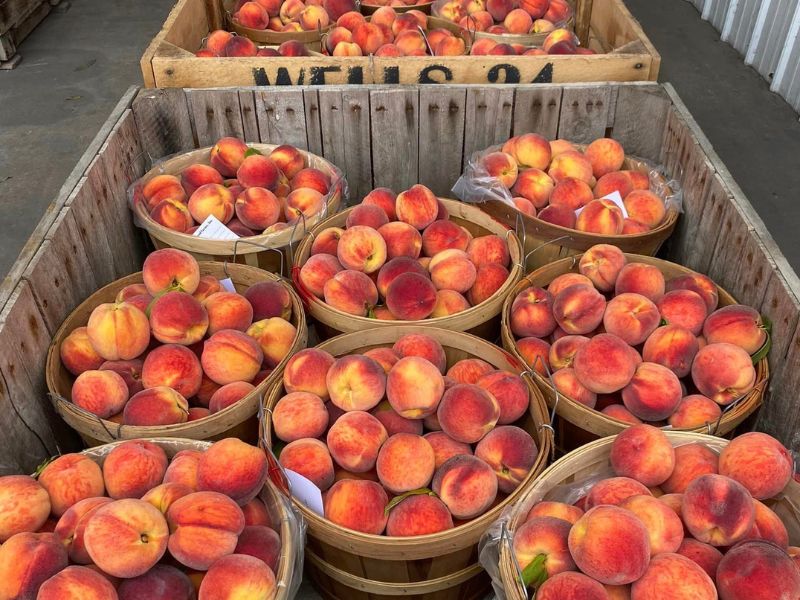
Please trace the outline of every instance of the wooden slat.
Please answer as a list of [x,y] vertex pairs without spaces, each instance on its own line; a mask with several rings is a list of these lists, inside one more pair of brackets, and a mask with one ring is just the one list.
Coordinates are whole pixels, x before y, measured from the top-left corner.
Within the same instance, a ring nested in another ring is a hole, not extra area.
[[506,87],[467,87],[466,96],[463,168],[474,152],[482,151],[490,146],[502,143],[511,136],[511,127],[514,115],[514,90]]
[[537,86],[533,87],[518,88],[515,92],[514,107],[513,136],[532,132],[537,133],[549,139],[557,138],[560,114],[562,106],[562,88],[555,86]]
[[139,139],[143,150],[151,162],[174,153],[190,150],[196,148],[186,96],[183,90],[165,89],[163,90],[142,90],[133,102],[132,107],[137,126]]
[[282,90],[280,94],[269,92],[255,92],[256,102],[256,113],[262,142],[276,144],[290,144],[302,149],[307,149],[308,145],[306,133],[306,127],[303,91],[299,89],[293,90]]
[[608,121],[608,115],[611,99],[611,92],[608,86],[571,86],[564,86],[562,97],[558,131],[558,137],[581,143],[588,143],[599,137],[605,137]]
[[582,45],[586,46],[588,44],[589,32],[593,4],[593,0],[578,0],[575,4],[575,33],[577,34]]
[[419,136],[419,93],[417,89],[398,88],[373,91],[370,96],[372,170],[375,187],[389,187],[397,192],[407,189],[418,182]]
[[190,114],[196,139],[199,147],[209,146],[214,144],[220,137],[231,136],[243,138],[244,130],[239,103],[239,98],[237,90],[201,90],[195,89],[186,91]]
[[659,158],[670,101],[668,96],[660,86],[646,84],[642,85],[616,87],[617,98],[614,104],[613,135],[625,148],[626,153],[656,162]]
[[262,141],[260,135],[255,96],[253,90],[239,90],[239,102],[241,111],[244,135],[244,140],[249,143],[257,143]]
[[418,182],[427,186],[439,196],[451,196],[451,188],[462,172],[462,153],[465,131],[466,88],[460,86],[446,87],[431,86],[422,88],[419,95],[419,153]]
[[797,402],[797,391],[800,387],[800,371],[797,367],[800,362],[800,325],[791,336],[784,357],[771,352],[772,362],[777,364],[777,371],[771,376],[770,395],[766,405],[760,412],[758,420],[758,428],[777,437],[790,448],[796,451],[800,446],[800,429],[797,425],[800,421],[800,402]]
[[320,123],[320,110],[319,106],[318,93],[316,89],[303,89],[303,97],[305,112],[306,130],[308,146],[308,151],[319,156],[323,155],[322,138]]

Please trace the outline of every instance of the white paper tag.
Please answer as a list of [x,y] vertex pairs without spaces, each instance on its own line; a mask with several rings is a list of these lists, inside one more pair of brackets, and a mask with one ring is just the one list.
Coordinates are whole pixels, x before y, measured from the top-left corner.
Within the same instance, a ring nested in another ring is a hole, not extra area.
[[321,516],[324,516],[324,510],[321,490],[308,479],[300,474],[288,469],[284,469],[290,484],[290,490],[293,498],[301,502],[308,508]]
[[[620,209],[624,218],[628,218],[628,214],[622,198],[618,191],[615,191],[601,198],[602,199],[610,200],[612,202],[617,205]],[[576,217],[579,216],[585,207],[585,206],[576,210],[575,213]]]
[[221,287],[226,291],[235,293],[236,290],[231,278],[226,278],[219,280]]
[[209,215],[192,235],[203,239],[216,240],[231,241],[239,239],[239,236],[232,231],[213,215]]

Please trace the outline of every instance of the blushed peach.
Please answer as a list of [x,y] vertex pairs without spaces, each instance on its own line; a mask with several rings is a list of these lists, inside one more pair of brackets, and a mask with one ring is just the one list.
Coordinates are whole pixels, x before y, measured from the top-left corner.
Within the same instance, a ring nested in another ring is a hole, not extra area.
[[187,422],[196,421],[210,416],[211,412],[209,408],[203,407],[189,407],[187,414]]
[[575,214],[573,210],[563,205],[549,205],[541,210],[538,216],[540,220],[563,227],[573,229],[575,228],[576,220]]
[[[498,45],[494,40],[487,38],[478,38],[472,45],[470,49],[470,55],[475,56],[481,56],[488,55],[493,48]],[[484,31],[488,29],[487,27]]]
[[553,158],[558,155],[568,151],[577,151],[577,148],[570,142],[566,140],[560,139],[556,139],[549,142],[551,149],[551,153]]
[[692,379],[700,393],[710,398],[719,404],[726,405],[746,394],[753,389],[756,379],[756,373],[749,355],[741,347],[725,343],[707,344],[699,350],[692,365]]
[[292,303],[291,296],[285,285],[278,281],[262,281],[250,286],[243,294],[253,307],[253,321],[259,321],[267,318],[278,317],[289,320],[292,313]]
[[670,507],[656,498],[648,495],[636,495],[626,499],[619,506],[634,513],[645,526],[648,532],[651,555],[653,556],[664,553],[675,553],[683,542],[684,530],[681,520]]
[[86,371],[99,369],[105,361],[94,349],[91,344],[86,327],[80,327],[73,330],[62,342],[59,348],[60,355],[62,362],[69,372],[76,376]]
[[720,343],[729,343],[739,346],[751,355],[758,351],[764,344],[767,338],[766,330],[760,314],[754,309],[748,306],[735,304],[719,308],[708,316],[703,325],[703,335],[709,344]]
[[630,412],[639,418],[646,421],[657,421],[668,418],[675,410],[679,403],[683,394],[680,382],[676,375],[667,368],[655,363],[643,362],[637,366],[636,370],[628,385],[623,388],[622,393],[623,402]]
[[276,164],[268,157],[258,154],[254,154],[244,158],[237,170],[236,176],[240,184],[246,189],[254,187],[263,188],[271,191],[275,190],[282,176],[282,173]]
[[163,483],[179,483],[187,486],[197,492],[197,468],[202,452],[191,450],[181,450],[172,458],[163,478]]
[[431,534],[453,528],[452,516],[444,503],[434,496],[426,494],[409,496],[396,505],[389,513],[386,529],[386,535],[400,537]]
[[151,306],[150,321],[153,337],[165,344],[172,344],[191,345],[201,340],[207,332],[209,323],[208,313],[198,301],[189,294],[175,291],[167,293],[157,298]]
[[343,312],[359,316],[366,316],[371,308],[378,303],[378,292],[374,282],[364,273],[351,270],[345,270],[337,273],[324,284],[323,291],[325,302],[334,308]]
[[551,334],[557,325],[553,310],[554,300],[549,291],[539,287],[529,287],[519,293],[514,300],[511,307],[510,328],[517,337],[545,337]]
[[510,263],[510,257],[508,245],[502,237],[495,235],[487,235],[473,238],[467,249],[467,254],[475,266],[479,268],[485,264],[496,263],[501,265],[507,268]]
[[143,366],[143,361],[138,359],[127,361],[105,361],[100,367],[100,371],[108,370],[113,371],[120,375],[128,388],[129,396],[131,396],[143,389],[141,378]]
[[678,405],[674,412],[668,419],[668,424],[675,428],[682,428],[686,429],[695,428],[718,422],[722,414],[720,406],[705,396],[698,394],[694,394],[684,397]]
[[197,289],[195,291],[192,295],[197,300],[202,303],[211,295],[222,290],[221,286],[218,279],[212,275],[205,275],[200,277]]
[[310,251],[310,255],[327,254],[337,257],[338,242],[344,229],[336,227],[328,227],[315,236]]
[[394,221],[386,224],[380,227],[378,231],[384,239],[387,249],[387,257],[390,259],[398,257],[405,257],[418,258],[422,248],[422,236],[418,230],[407,223],[400,221]]
[[279,461],[282,467],[296,472],[307,478],[315,485],[323,491],[327,490],[334,482],[334,468],[332,458],[326,445],[318,440],[309,438],[289,442],[280,453]]
[[211,397],[208,408],[210,414],[214,414],[223,410],[235,404],[253,392],[255,388],[252,384],[245,382],[233,382],[220,387]]
[[603,319],[604,328],[607,333],[616,335],[632,346],[636,346],[647,340],[660,324],[661,317],[655,304],[646,297],[636,293],[623,293],[617,295],[608,302]]
[[319,192],[312,189],[302,188],[293,191],[287,196],[284,205],[284,213],[287,220],[292,224],[296,220],[301,220],[309,219],[320,213],[323,209],[325,205],[325,197]]
[[781,549],[768,542],[760,541],[747,541],[728,551],[719,564],[716,575],[716,581],[720,596],[725,600],[765,600],[775,598],[793,598],[800,592],[800,572],[792,558]]
[[[372,189],[363,199],[361,204],[368,205],[372,205],[377,206],[383,209],[389,221],[396,221],[397,217],[395,209],[396,199],[396,195],[391,189],[383,187]],[[375,23],[375,15],[373,14],[372,22]]]
[[244,505],[258,495],[265,483],[268,472],[266,456],[262,449],[252,446],[236,438],[226,438],[212,444],[202,455],[198,461],[197,472],[198,489],[202,491],[219,492],[231,498],[240,505]]
[[262,561],[276,573],[279,561],[281,554],[281,543],[280,536],[274,530],[264,526],[246,526],[240,535],[237,545],[234,551],[235,554],[242,554],[255,557]]
[[202,368],[196,355],[189,349],[184,346],[173,344],[166,344],[152,350],[145,359],[142,370],[142,383],[145,388],[151,388],[165,386],[172,388],[184,397],[189,398],[197,394],[200,388],[202,377]]
[[754,502],[746,488],[732,479],[719,474],[706,474],[698,477],[691,482],[683,493],[681,513],[685,525],[695,539],[716,546],[730,546],[745,538],[753,526],[755,514]]
[[246,527],[253,526],[263,526],[275,529],[275,524],[269,511],[262,500],[257,497],[241,507],[244,515]]
[[51,510],[51,502],[47,491],[34,478],[24,475],[9,475],[0,478],[0,542],[4,542],[16,534],[26,532],[33,532],[39,530],[46,522]]
[[278,166],[287,178],[291,179],[301,170],[306,166],[306,162],[305,157],[302,152],[293,146],[289,145],[282,145],[277,147],[270,153],[269,157],[272,162]]
[[754,500],[755,516],[753,528],[748,535],[748,539],[760,539],[770,541],[784,549],[788,548],[789,538],[787,530],[781,519],[774,511],[758,500]]
[[444,379],[436,366],[428,360],[419,356],[408,355],[402,358],[392,367],[386,380],[386,394],[389,402],[396,412],[404,418],[417,419],[428,416],[436,412],[444,393]]
[[380,484],[372,481],[345,479],[336,482],[324,497],[324,513],[326,518],[340,526],[365,533],[379,535],[384,531],[387,523],[387,517],[384,510],[388,502],[387,494]]
[[735,438],[721,451],[719,459],[719,473],[729,477],[743,485],[756,499],[763,500],[777,495],[787,484],[792,476],[794,462],[791,454],[780,442],[771,436],[760,432],[750,432]]
[[439,469],[447,460],[455,456],[464,455],[473,455],[471,445],[454,440],[445,433],[441,431],[432,431],[423,436],[430,444],[434,451],[435,465],[435,469]]
[[166,199],[156,204],[150,213],[150,218],[160,225],[169,229],[182,233],[186,232],[194,225],[194,221],[186,205],[182,202],[171,199]]
[[[544,556],[543,572],[548,579],[567,571],[573,571],[577,568],[570,554],[568,546],[568,537],[571,523],[549,516],[530,518],[518,528],[514,535],[513,544],[514,559],[522,572],[537,558]],[[536,594],[541,593],[541,587]]]
[[612,393],[622,389],[629,384],[637,368],[629,346],[619,338],[610,334],[600,334],[591,338],[589,342],[579,348],[575,355],[573,363],[576,375],[582,384],[595,393]]
[[707,276],[696,273],[692,273],[687,275],[677,277],[672,279],[667,282],[667,292],[681,289],[693,291],[702,297],[707,307],[707,314],[716,310],[718,303],[718,289],[715,283]]
[[624,199],[624,204],[628,213],[629,217],[652,228],[656,227],[664,220],[666,213],[666,209],[663,200],[658,196],[648,190],[633,190]]
[[705,445],[698,443],[689,443],[675,447],[675,467],[669,478],[661,484],[662,489],[669,494],[682,494],[692,481],[705,474],[718,474],[719,457]]
[[467,297],[472,306],[476,306],[492,297],[506,282],[509,276],[509,271],[502,265],[495,263],[488,263],[478,267],[476,274],[475,282],[467,293]]
[[631,235],[645,233],[650,231],[650,227],[644,224],[629,218],[625,218],[623,221],[622,235]]
[[504,152],[492,152],[482,158],[482,165],[490,177],[496,178],[504,187],[511,189],[517,180],[518,172],[518,166],[514,158],[510,155]]
[[571,524],[577,522],[584,513],[584,511],[575,506],[560,502],[548,501],[541,501],[534,505],[529,512],[525,520],[526,522],[538,517],[549,517],[563,520]]
[[244,333],[234,330],[223,330],[212,335],[206,342],[202,351],[201,364],[206,375],[217,384],[223,385],[237,381],[251,381],[259,370],[264,357],[261,347],[255,339]]
[[508,494],[512,493],[522,482],[527,476],[537,459],[538,450],[535,440],[524,430],[518,427],[505,425],[495,428],[480,440],[475,449],[475,456],[483,460],[493,468],[498,479],[498,487],[501,492]]
[[203,578],[198,591],[198,600],[232,600],[245,597],[256,598],[274,598],[277,591],[275,576],[271,568],[260,559],[243,554],[232,554],[218,558],[211,566]]
[[180,498],[190,494],[195,491],[188,486],[178,483],[163,483],[154,487],[141,497],[142,500],[149,503],[159,510],[163,514],[165,514],[173,502]]
[[89,568],[78,566],[70,566],[56,574],[42,584],[37,595],[37,600],[63,600],[67,598],[80,598],[84,600],[118,600],[117,592],[111,582],[105,577]]
[[622,233],[623,223],[623,216],[621,211],[617,205],[609,200],[597,199],[588,203],[583,209],[576,219],[575,230],[605,235],[618,235]]
[[595,408],[597,400],[597,395],[586,387],[577,377],[573,368],[562,368],[552,374],[553,383],[557,391],[571,399],[590,408]]
[[594,194],[595,198],[602,198],[617,191],[623,199],[634,191],[633,182],[628,172],[618,171],[614,171],[606,174],[600,177],[594,187]]
[[632,496],[643,495],[647,496],[651,494],[647,487],[638,481],[628,477],[613,477],[601,480],[593,485],[586,497],[585,506],[586,510],[602,505],[612,505],[617,506]]
[[528,200],[536,209],[542,209],[547,205],[555,184],[548,174],[539,169],[531,168],[520,170],[514,184],[511,188],[511,193],[515,196],[519,196]]
[[432,446],[422,436],[409,433],[398,433],[388,438],[381,447],[376,462],[376,469],[380,483],[391,493],[398,494],[425,487],[430,483],[435,470],[435,456]]
[[256,187],[250,187],[239,194],[234,203],[235,214],[243,225],[255,231],[261,231],[278,222],[281,216],[281,204],[277,197],[270,191],[264,188]]
[[470,455],[458,455],[450,458],[439,467],[433,478],[432,489],[447,506],[454,518],[464,520],[473,518],[485,512],[495,500],[497,493],[497,478],[491,467],[481,459]]
[[459,313],[469,309],[471,305],[463,295],[453,290],[445,289],[436,291],[436,300],[430,315],[431,318],[435,318],[444,317]]
[[305,168],[297,173],[291,180],[291,190],[294,191],[304,188],[315,190],[324,196],[330,191],[331,183],[331,178],[326,174],[320,170],[315,168]]
[[242,26],[254,29],[262,30],[266,29],[270,18],[266,10],[259,4],[253,1],[248,1],[243,4],[235,14],[236,21]]
[[568,272],[564,274],[560,275],[555,278],[548,284],[547,289],[554,297],[566,288],[578,284],[588,285],[590,288],[594,286],[592,280],[585,276],[579,273]]
[[24,532],[13,536],[0,547],[0,597],[11,599],[35,599],[43,583],[67,567],[67,553],[53,534],[45,533],[40,534]]
[[436,288],[429,278],[418,273],[406,272],[397,276],[388,287],[386,291],[386,304],[392,315],[401,320],[419,320],[427,318],[433,311],[437,299]]
[[606,308],[606,300],[595,288],[582,284],[575,284],[560,291],[554,298],[552,304],[553,317],[557,325],[567,334],[576,335],[590,334],[601,324]]
[[672,475],[676,462],[675,451],[664,433],[659,429],[649,425],[635,425],[618,434],[611,445],[610,462],[617,475],[634,479],[649,487],[661,485]]
[[150,342],[150,327],[147,317],[141,310],[126,302],[110,304],[101,304],[94,309],[89,318],[86,331],[89,341],[96,353],[106,360],[126,360],[135,359],[145,351]]
[[152,210],[154,206],[166,199],[172,199],[181,202],[185,202],[187,198],[186,193],[179,179],[173,175],[166,174],[162,174],[154,177],[145,183],[141,191],[143,197],[146,202],[148,210]]
[[363,411],[369,410],[378,404],[386,391],[387,379],[383,368],[375,361],[362,355],[349,355],[337,359],[329,369],[326,376],[326,384],[332,403],[342,409],[348,411],[356,410]]
[[646,572],[650,559],[650,551],[647,531],[641,521],[631,512],[615,506],[596,506],[590,510],[573,525],[568,537],[569,549],[578,568],[590,577],[604,584],[613,585],[623,585],[634,582]]
[[607,406],[600,411],[607,416],[630,424],[639,424],[643,422],[636,417],[626,408],[620,404],[612,404]]
[[109,496],[114,499],[129,498],[140,498],[150,489],[161,483],[164,477],[168,462],[166,454],[160,446],[145,440],[130,440],[121,443],[112,449],[106,457],[102,467],[105,486]]
[[347,215],[346,226],[348,229],[354,226],[366,226],[377,230],[382,226],[389,222],[388,218],[385,212],[381,207],[367,204],[360,204],[352,208]]
[[584,206],[593,200],[594,196],[591,187],[584,181],[577,179],[568,177],[563,179],[555,185],[550,195],[549,202],[551,206],[562,206],[574,211]]
[[472,236],[463,228],[451,221],[447,220],[438,220],[426,227],[422,234],[422,249],[425,255],[431,257],[442,251],[450,249],[454,249],[466,251]]
[[230,190],[222,185],[213,183],[203,185],[196,190],[189,199],[188,204],[188,210],[194,220],[198,223],[202,223],[211,215],[223,223],[230,221],[235,212],[235,198]]
[[408,419],[401,416],[394,410],[388,401],[383,401],[370,412],[374,417],[378,419],[385,428],[389,437],[399,433],[406,433],[421,436],[423,431],[423,424],[421,420],[415,419]]
[[48,464],[41,472],[39,476],[39,483],[47,492],[50,498],[50,504],[53,515],[59,517],[65,513],[67,509],[83,499],[104,495],[105,488],[101,469],[92,459],[80,454],[64,454]]
[[606,600],[610,598],[603,586],[595,580],[581,573],[570,571],[563,571],[548,579],[537,589],[537,599],[542,600],[559,600],[567,598],[580,598],[584,600]]
[[[551,150],[549,142],[543,137],[534,133],[527,133],[522,135],[513,137],[506,141],[502,147],[502,151],[512,156],[521,167],[534,168],[542,170],[547,169],[551,161]],[[530,26],[527,31],[519,33],[528,33]]]
[[273,409],[272,421],[275,432],[278,437],[285,442],[289,442],[304,438],[317,438],[324,434],[328,425],[328,413],[321,398],[311,393],[305,392],[296,392],[288,394],[280,399]]
[[377,277],[377,288],[379,293],[383,298],[387,297],[389,287],[395,279],[404,273],[415,273],[423,276],[427,278],[428,274],[424,267],[412,257],[401,256],[390,260],[380,268]]
[[364,352],[364,355],[376,361],[384,370],[387,375],[400,357],[389,347],[377,347]]
[[438,209],[437,199],[431,190],[423,185],[417,184],[397,196],[395,206],[397,217],[400,221],[405,222],[420,230],[424,229],[436,220]]
[[128,400],[129,389],[121,376],[113,371],[92,370],[81,373],[74,382],[71,393],[71,400],[77,406],[101,418],[106,419],[120,412]]
[[668,325],[658,328],[649,336],[644,345],[642,357],[645,361],[657,363],[670,369],[679,377],[684,377],[689,374],[694,359],[699,350],[699,343],[697,339],[688,329],[675,325]]
[[211,148],[210,155],[211,166],[220,172],[224,177],[234,177],[243,160],[248,148],[243,141],[233,137],[223,137],[217,141],[215,145]]
[[342,266],[339,262],[336,257],[328,254],[318,254],[310,256],[300,269],[299,274],[300,283],[313,294],[319,298],[324,298],[324,285],[329,280],[337,273],[343,270]]
[[464,384],[457,384],[445,391],[437,409],[437,416],[443,431],[455,440],[466,443],[474,443],[479,441],[490,431],[495,427],[500,415],[500,408],[496,399],[482,388],[476,385]]
[[517,350],[527,365],[542,376],[546,376],[550,370],[549,358],[550,344],[544,340],[534,337],[528,337],[517,340]]
[[584,153],[592,165],[593,172],[594,176],[598,179],[607,173],[617,171],[622,168],[625,156],[624,150],[621,144],[615,140],[608,138],[599,138],[590,143],[586,148]]
[[377,419],[368,413],[361,411],[350,411],[341,416],[330,428],[327,435],[327,444],[331,455],[338,465],[351,472],[359,473],[367,471],[373,468],[377,459],[379,450],[388,437],[386,430]]
[[328,352],[314,348],[309,348],[300,351],[291,357],[287,363],[283,375],[284,387],[288,393],[297,392],[306,392],[314,394],[324,400],[329,399],[329,394],[326,381],[327,374],[335,360]]
[[463,359],[453,364],[448,370],[446,375],[458,383],[463,383],[476,384],[481,377],[495,370],[492,365],[481,359],[473,358]]
[[668,292],[656,302],[662,317],[668,324],[677,325],[689,330],[695,335],[700,334],[707,315],[705,303],[698,293],[688,290],[674,290]]
[[140,598],[147,598],[151,600],[192,600],[195,596],[194,586],[187,575],[173,566],[163,564],[159,564],[146,573],[136,578],[123,580],[117,590],[120,600],[136,600]]
[[633,184],[634,190],[650,190],[649,172],[646,170],[623,170],[622,172],[627,174],[630,177]]
[[263,363],[270,368],[276,368],[290,352],[297,334],[297,329],[292,323],[279,317],[274,317],[255,322],[247,329],[246,334],[258,342],[263,354]]
[[188,403],[182,395],[171,388],[164,386],[148,388],[134,395],[125,405],[123,412],[123,424],[134,426],[153,426],[177,424],[186,422],[188,418]]
[[437,367],[442,374],[445,372],[447,363],[446,355],[442,346],[437,340],[430,336],[423,334],[405,334],[399,338],[392,347],[393,351],[402,358],[410,356],[416,356],[426,359]]
[[708,544],[689,538],[685,538],[676,552],[676,553],[688,558],[700,566],[713,581],[715,579],[717,568],[723,556],[719,550]]
[[525,198],[521,197],[513,197],[512,201],[516,209],[521,212],[531,217],[536,217],[537,213],[536,209],[532,203]]
[[667,552],[653,556],[645,574],[631,586],[631,600],[716,600],[718,596],[712,578],[697,564],[692,560],[679,554]]
[[552,368],[556,370],[572,366],[576,352],[583,345],[589,341],[588,337],[580,335],[566,335],[557,340],[551,345],[549,353],[549,363]]
[[617,278],[627,262],[625,255],[615,246],[607,244],[597,244],[585,252],[581,257],[579,264],[580,273],[588,278],[598,290],[606,292],[613,290],[615,286]]
[[624,266],[618,275],[615,284],[615,294],[618,295],[624,293],[637,293],[643,295],[655,303],[665,294],[665,280],[663,275],[658,267],[644,263],[629,263]]

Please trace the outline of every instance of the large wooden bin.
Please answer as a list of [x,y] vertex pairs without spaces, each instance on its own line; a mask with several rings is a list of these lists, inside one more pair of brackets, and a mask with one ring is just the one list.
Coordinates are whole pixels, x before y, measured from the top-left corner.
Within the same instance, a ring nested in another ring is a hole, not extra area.
[[197,58],[194,54],[210,31],[224,26],[225,16],[221,0],[179,0],[169,15],[162,29],[140,59],[145,87],[210,87],[246,85],[399,84],[437,83],[466,83],[483,84],[597,81],[656,81],[660,65],[660,56],[621,0],[576,0],[575,28],[583,45],[603,54],[567,56],[541,56],[373,57],[309,57]]
[[127,187],[150,168],[149,160],[211,144],[221,135],[238,135],[253,142],[294,144],[324,157],[343,170],[355,199],[379,185],[401,190],[420,182],[446,197],[472,152],[528,131],[585,142],[607,133],[620,141],[630,153],[663,165],[680,180],[684,192],[683,213],[662,257],[708,275],[741,302],[756,308],[773,322],[770,386],[757,425],[780,438],[788,446],[800,450],[800,404],[796,400],[800,379],[800,281],[672,88],[650,83],[573,85],[352,87],[189,90],[131,90],[125,95],[43,217],[0,290],[0,422],[4,442],[0,447],[0,473],[32,472],[43,459],[78,444],[54,413],[46,395],[45,356],[51,339],[68,314],[96,289],[139,270],[146,251],[144,236],[134,227],[125,194]]

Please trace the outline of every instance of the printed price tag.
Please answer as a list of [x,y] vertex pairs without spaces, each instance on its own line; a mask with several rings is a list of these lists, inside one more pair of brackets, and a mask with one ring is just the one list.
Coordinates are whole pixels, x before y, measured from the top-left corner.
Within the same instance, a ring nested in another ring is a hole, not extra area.
[[[628,214],[622,198],[618,191],[615,191],[601,198],[602,199],[609,200],[617,205],[620,209],[624,218],[628,218]],[[581,207],[575,211],[576,218],[582,212],[585,207]]]
[[288,469],[284,470],[289,481],[292,497],[303,503],[308,508],[321,516],[324,516],[324,510],[321,490],[308,479],[298,473]]
[[213,215],[209,215],[192,235],[203,239],[216,240],[231,241],[239,239],[239,236],[229,229]]

